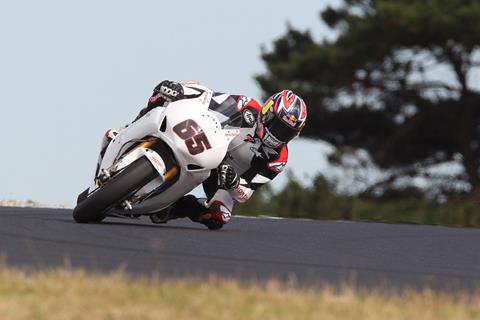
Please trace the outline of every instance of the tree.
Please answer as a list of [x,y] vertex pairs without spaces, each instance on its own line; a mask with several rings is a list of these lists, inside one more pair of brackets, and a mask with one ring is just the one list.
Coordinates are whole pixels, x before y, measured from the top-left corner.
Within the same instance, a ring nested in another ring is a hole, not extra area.
[[323,139],[338,147],[365,148],[380,167],[412,175],[423,167],[453,159],[460,160],[466,170],[463,178],[473,189],[480,187],[480,92],[477,84],[480,61],[480,1],[454,0],[395,1],[385,0],[346,0],[341,8],[328,8],[320,14],[322,20],[339,35],[334,41],[315,41],[309,31],[303,32],[290,27],[285,35],[274,42],[271,52],[263,50],[262,56],[268,71],[256,78],[266,96],[287,87],[304,97],[309,107],[309,118],[304,133],[305,137]]

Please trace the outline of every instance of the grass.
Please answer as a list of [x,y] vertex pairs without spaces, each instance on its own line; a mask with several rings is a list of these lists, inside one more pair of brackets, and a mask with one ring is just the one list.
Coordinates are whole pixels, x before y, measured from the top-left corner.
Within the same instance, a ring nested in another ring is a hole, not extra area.
[[380,294],[376,292],[361,292],[347,287],[335,290],[327,288],[316,290],[281,286],[278,282],[272,281],[262,286],[255,284],[242,284],[235,281],[212,279],[203,281],[197,280],[170,280],[139,278],[131,278],[120,272],[104,275],[89,275],[85,272],[62,269],[46,272],[28,273],[3,267],[0,271],[0,320],[43,319],[55,320],[72,319],[219,319],[225,320],[236,319],[418,319],[480,319],[480,294],[472,296],[462,295],[451,296],[426,290],[422,292],[406,291],[401,294],[391,295]]
[[[18,207],[39,208],[52,208],[52,206],[48,204],[42,203],[37,202],[29,199],[30,200],[24,200],[4,199],[0,199],[0,207]],[[64,208],[70,208],[72,207],[68,204],[61,204],[55,207]]]
[[46,207],[46,205],[41,204],[32,200],[21,201],[10,199],[1,199],[0,202],[0,206],[9,207]]

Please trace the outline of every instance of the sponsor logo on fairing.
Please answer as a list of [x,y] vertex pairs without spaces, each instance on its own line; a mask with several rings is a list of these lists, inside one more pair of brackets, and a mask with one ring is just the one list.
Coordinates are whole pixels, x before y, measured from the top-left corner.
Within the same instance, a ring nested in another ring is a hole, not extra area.
[[155,163],[156,165],[160,167],[164,167],[164,165],[156,156],[152,156],[151,158]]
[[253,126],[256,120],[254,115],[251,110],[247,109],[246,108],[243,112],[243,117],[245,121],[248,125]]
[[239,135],[240,131],[241,130],[235,130],[231,129],[233,130],[224,130],[225,132],[225,137],[235,137]]

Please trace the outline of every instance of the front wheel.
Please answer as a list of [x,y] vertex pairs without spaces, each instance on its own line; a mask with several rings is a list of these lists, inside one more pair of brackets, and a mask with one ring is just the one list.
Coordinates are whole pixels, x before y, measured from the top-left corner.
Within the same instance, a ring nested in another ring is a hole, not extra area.
[[121,201],[127,198],[156,177],[158,173],[151,164],[147,158],[141,157],[115,176],[91,195],[79,202],[73,211],[73,217],[75,221],[79,223],[98,222],[102,221],[105,217],[108,210]]

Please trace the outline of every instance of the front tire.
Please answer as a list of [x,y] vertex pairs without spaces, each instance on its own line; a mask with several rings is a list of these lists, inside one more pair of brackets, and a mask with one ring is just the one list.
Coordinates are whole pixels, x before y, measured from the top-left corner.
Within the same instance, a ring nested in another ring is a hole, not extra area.
[[79,223],[100,222],[106,217],[106,212],[114,205],[125,199],[152,180],[158,173],[146,157],[141,157],[115,176],[87,198],[82,199],[73,210],[73,217],[75,221]]

